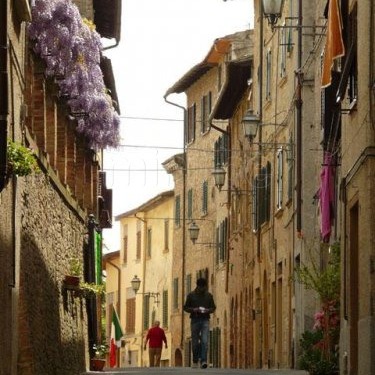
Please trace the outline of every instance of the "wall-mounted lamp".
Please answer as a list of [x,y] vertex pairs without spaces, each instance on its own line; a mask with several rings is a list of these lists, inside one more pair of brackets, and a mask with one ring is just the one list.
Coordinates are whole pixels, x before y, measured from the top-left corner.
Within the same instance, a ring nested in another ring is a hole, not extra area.
[[221,191],[222,187],[224,186],[226,173],[225,169],[221,167],[217,167],[213,170],[212,175],[214,178],[214,182],[219,191]]
[[141,281],[136,274],[132,280],[131,279],[131,284],[133,291],[137,294],[145,295],[151,297],[155,299],[155,303],[157,304],[159,303],[159,299],[160,293],[156,292],[152,292],[140,293],[138,291],[140,288]]
[[258,116],[253,113],[253,110],[248,110],[242,120],[242,121],[244,136],[251,142],[254,137],[256,136],[258,128],[260,124],[260,120]]
[[225,180],[226,171],[221,167],[216,167],[212,172],[212,176],[214,177],[215,185],[219,190],[220,191],[224,184]]
[[190,239],[193,243],[194,244],[206,245],[210,245],[211,246],[216,245],[216,243],[197,243],[196,241],[198,238],[200,229],[198,225],[193,221],[189,226],[188,230]]
[[279,18],[281,17],[284,0],[262,0],[263,9],[263,13],[266,18],[267,18],[268,22],[271,26],[272,27],[276,24]]

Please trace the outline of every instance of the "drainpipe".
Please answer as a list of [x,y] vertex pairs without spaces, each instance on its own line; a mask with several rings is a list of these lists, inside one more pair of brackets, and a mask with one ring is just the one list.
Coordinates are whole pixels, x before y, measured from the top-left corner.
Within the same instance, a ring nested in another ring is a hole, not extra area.
[[[261,0],[259,3],[259,17],[260,21],[259,29],[260,27],[259,36],[260,41],[259,46],[259,69],[258,73],[259,85],[259,106],[258,110],[260,125],[258,131],[259,136],[258,141],[258,148],[259,152],[258,159],[258,179],[261,175],[262,161],[262,127],[263,103],[263,17],[263,3]],[[260,202],[257,202],[256,212],[257,220],[257,255],[258,261],[260,261],[261,253],[261,229],[259,221],[260,213]],[[259,284],[261,286],[261,279]]]
[[167,99],[168,93],[164,97],[165,102],[172,105],[177,107],[183,110],[184,117],[183,156],[184,163],[183,170],[183,190],[182,213],[182,268],[181,296],[182,294],[181,303],[182,303],[181,310],[181,339],[180,346],[182,350],[184,347],[184,335],[185,331],[184,316],[184,311],[182,307],[184,303],[185,288],[185,284],[186,252],[186,182],[187,178],[186,176],[187,172],[186,167],[186,126],[187,112],[186,108],[176,103],[172,102]]
[[298,13],[298,42],[297,69],[296,73],[297,79],[296,98],[295,102],[296,108],[296,167],[296,175],[296,225],[297,235],[301,236],[302,228],[302,158],[302,84],[303,74],[301,70],[302,66],[302,0],[299,0]]
[[8,75],[7,60],[8,56],[7,51],[8,46],[7,39],[7,5],[9,3],[5,0],[0,1],[0,191],[4,188],[5,184],[6,171],[7,157],[6,159],[7,145],[7,130],[8,124],[7,120],[8,112]]

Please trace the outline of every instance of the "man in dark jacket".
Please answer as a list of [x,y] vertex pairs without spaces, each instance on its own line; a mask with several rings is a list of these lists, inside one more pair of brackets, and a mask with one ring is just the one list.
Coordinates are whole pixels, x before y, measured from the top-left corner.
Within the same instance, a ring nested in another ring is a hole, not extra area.
[[193,352],[193,366],[194,368],[198,367],[198,361],[201,360],[201,368],[207,368],[207,351],[208,347],[209,325],[210,314],[214,312],[216,308],[212,294],[207,291],[207,280],[203,278],[199,278],[197,281],[195,290],[188,294],[184,306],[184,311],[190,313],[191,323],[192,350]]

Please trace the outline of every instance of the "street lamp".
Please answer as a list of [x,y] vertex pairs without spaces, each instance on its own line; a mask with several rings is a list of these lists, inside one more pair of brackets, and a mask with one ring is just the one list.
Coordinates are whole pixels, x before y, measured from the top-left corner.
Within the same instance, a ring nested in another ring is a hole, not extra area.
[[245,114],[245,115],[242,120],[243,129],[244,135],[250,142],[255,138],[260,122],[260,118],[252,112],[254,111],[250,109]]
[[155,303],[157,304],[159,303],[159,299],[160,293],[156,292],[149,292],[141,293],[137,291],[140,289],[141,280],[135,275],[131,281],[131,285],[133,290],[135,293],[136,294],[147,295],[145,296],[151,297],[155,299]]
[[199,235],[199,233],[200,229],[198,225],[193,221],[190,225],[188,229],[189,233],[190,240],[195,244],[196,241]]
[[281,16],[284,0],[262,0],[264,17],[265,16],[268,20],[269,24],[273,27]]
[[226,171],[221,167],[216,167],[212,172],[215,182],[215,186],[219,189],[219,191],[221,190],[224,184],[225,180]]

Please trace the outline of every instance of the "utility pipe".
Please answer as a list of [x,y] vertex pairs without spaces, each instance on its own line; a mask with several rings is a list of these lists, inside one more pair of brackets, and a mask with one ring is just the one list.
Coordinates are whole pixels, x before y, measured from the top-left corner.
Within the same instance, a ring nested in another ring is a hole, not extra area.
[[296,73],[297,77],[296,100],[295,99],[296,111],[296,179],[296,225],[297,235],[301,236],[302,228],[302,83],[303,75],[301,70],[302,66],[302,0],[299,0],[298,13],[298,38],[297,47],[297,69]]
[[8,3],[6,0],[2,0],[0,3],[0,191],[4,188],[6,175],[7,156],[7,139],[8,117],[8,69],[7,65],[8,53],[7,30],[7,7]]

